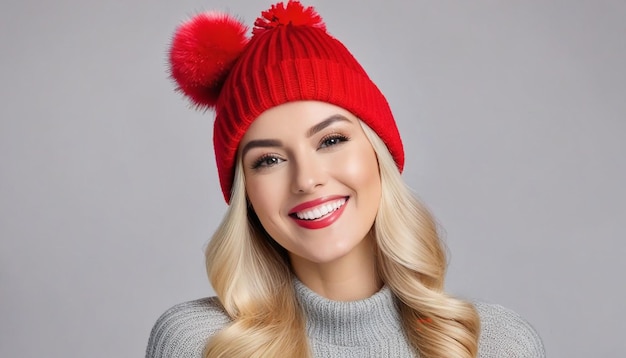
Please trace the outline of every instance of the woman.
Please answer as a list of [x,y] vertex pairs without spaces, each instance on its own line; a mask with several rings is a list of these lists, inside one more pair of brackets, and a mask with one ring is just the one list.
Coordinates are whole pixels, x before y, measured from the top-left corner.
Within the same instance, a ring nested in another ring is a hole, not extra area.
[[246,27],[226,14],[207,14],[197,16],[177,29],[170,53],[172,75],[181,90],[199,108],[215,108],[214,145],[221,187],[229,210],[206,250],[207,270],[217,296],[174,306],[160,317],[152,331],[145,357],[544,357],[543,348],[538,335],[521,317],[501,306],[466,302],[443,293],[446,258],[431,215],[419,204],[400,176],[405,161],[401,139],[387,101],[347,49],[327,33],[319,14],[296,1],[274,5],[256,21],[251,40],[246,38]]

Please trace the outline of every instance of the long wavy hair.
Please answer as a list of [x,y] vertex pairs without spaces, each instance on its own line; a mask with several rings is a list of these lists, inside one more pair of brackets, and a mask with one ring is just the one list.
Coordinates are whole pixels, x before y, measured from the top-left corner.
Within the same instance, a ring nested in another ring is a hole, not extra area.
[[[224,218],[206,249],[206,265],[209,278],[226,312],[232,318],[232,323],[210,338],[205,348],[204,358],[227,357],[312,357],[305,331],[305,318],[298,304],[292,281],[292,272],[287,254],[265,231],[254,213],[247,204],[241,158],[238,157],[230,205]],[[424,358],[448,357],[469,358],[478,356],[479,318],[473,304],[449,296],[443,292],[446,263],[445,248],[438,234],[435,220],[419,201],[403,180],[386,146],[373,130],[361,121],[361,126],[373,147],[378,159],[382,190],[380,205],[373,228],[376,245],[377,270],[382,280],[396,296],[406,335],[417,353]]]

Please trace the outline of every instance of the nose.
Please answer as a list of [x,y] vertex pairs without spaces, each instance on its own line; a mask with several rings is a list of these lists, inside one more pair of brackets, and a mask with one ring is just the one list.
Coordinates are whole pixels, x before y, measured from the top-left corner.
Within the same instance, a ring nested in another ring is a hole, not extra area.
[[299,194],[312,193],[320,187],[324,186],[328,179],[328,174],[323,164],[315,154],[310,155],[302,155],[297,158],[292,158],[292,193]]

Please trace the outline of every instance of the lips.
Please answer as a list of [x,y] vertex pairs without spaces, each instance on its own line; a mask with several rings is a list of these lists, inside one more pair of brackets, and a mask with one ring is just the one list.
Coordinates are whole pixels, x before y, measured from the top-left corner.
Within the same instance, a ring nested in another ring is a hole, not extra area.
[[299,226],[309,229],[318,229],[326,227],[332,224],[340,217],[344,210],[349,197],[345,196],[331,196],[321,198],[300,204],[290,210],[289,215]]

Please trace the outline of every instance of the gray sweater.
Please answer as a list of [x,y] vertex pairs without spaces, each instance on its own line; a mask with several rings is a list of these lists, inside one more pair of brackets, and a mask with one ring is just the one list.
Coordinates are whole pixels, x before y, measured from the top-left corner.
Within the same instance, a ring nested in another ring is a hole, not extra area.
[[[398,312],[395,305],[395,299],[390,289],[386,286],[369,298],[357,301],[347,302],[332,301],[318,295],[296,279],[295,284],[297,297],[306,314],[306,327],[310,345],[315,357],[365,358],[370,357],[415,357],[405,337]],[[158,319],[151,332],[145,358],[201,358],[203,350],[208,338],[228,324],[230,320],[221,307],[216,297],[212,297],[179,304],[169,309]],[[540,337],[533,328],[515,312],[498,305],[474,302],[480,316],[481,326],[478,357],[483,358],[497,358],[546,357]]]

